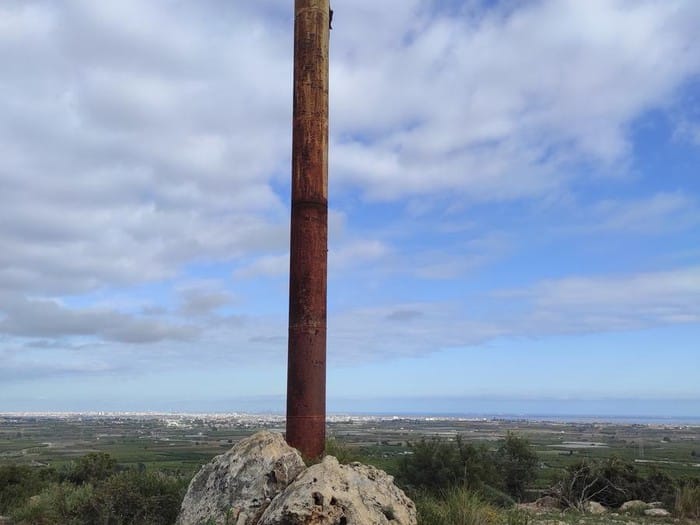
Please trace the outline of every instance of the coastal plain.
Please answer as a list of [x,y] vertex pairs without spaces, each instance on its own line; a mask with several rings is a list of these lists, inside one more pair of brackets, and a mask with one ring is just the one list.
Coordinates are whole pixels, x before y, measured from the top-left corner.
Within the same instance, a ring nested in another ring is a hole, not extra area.
[[[642,472],[657,469],[675,478],[700,477],[700,425],[668,422],[649,424],[589,420],[570,421],[484,417],[474,418],[418,416],[335,415],[328,418],[328,437],[389,471],[393,471],[401,457],[411,453],[411,444],[424,439],[454,440],[458,436],[465,442],[490,446],[511,431],[530,440],[540,459],[537,486],[544,488],[566,466],[584,458],[601,458],[616,456],[635,463]],[[171,471],[186,475],[192,474],[213,457],[231,448],[234,443],[260,429],[284,432],[284,417],[279,415],[233,414],[154,414],[148,413],[48,414],[0,414],[0,463],[60,467],[90,452],[107,452],[124,466]]]

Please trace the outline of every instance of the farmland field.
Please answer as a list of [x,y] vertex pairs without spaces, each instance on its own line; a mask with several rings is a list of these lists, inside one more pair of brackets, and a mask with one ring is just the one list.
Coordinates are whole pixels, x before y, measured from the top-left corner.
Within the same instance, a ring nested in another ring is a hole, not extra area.
[[[410,443],[423,439],[453,439],[458,435],[466,442],[490,444],[502,438],[511,430],[529,439],[540,458],[539,485],[544,488],[563,467],[582,458],[600,458],[614,455],[635,462],[642,472],[657,468],[676,478],[700,476],[700,426],[665,424],[650,425],[594,422],[564,422],[493,419],[406,417],[333,416],[328,422],[328,435],[390,471],[402,456],[410,452]],[[57,468],[89,452],[98,451],[110,453],[121,465],[173,471],[185,474],[192,473],[212,457],[229,449],[232,444],[262,428],[282,433],[285,421],[281,416],[231,415],[190,415],[122,414],[106,415],[62,414],[58,415],[0,415],[0,464],[50,465]]]

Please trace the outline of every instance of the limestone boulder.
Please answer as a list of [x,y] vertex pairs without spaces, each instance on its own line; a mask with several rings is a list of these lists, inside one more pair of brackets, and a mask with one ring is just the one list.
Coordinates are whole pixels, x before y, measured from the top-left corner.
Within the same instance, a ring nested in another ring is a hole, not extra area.
[[668,511],[662,508],[651,508],[644,511],[644,515],[651,517],[670,517],[671,513]]
[[543,496],[535,501],[526,503],[517,503],[516,506],[517,509],[536,514],[541,514],[559,510],[561,509],[560,501],[556,498],[551,496]]
[[192,480],[182,503],[177,525],[255,525],[272,500],[290,484],[306,467],[299,452],[288,445],[280,434],[263,431],[239,442],[228,452],[216,457],[199,471]]
[[642,512],[650,507],[646,502],[639,500],[632,500],[626,502],[621,505],[619,510],[624,513],[629,512],[633,513],[636,512]]
[[534,503],[538,508],[549,511],[553,510],[557,510],[561,508],[560,500],[552,496],[543,496],[536,500]]
[[378,469],[358,463],[347,465],[340,465],[336,458],[328,455],[321,463],[311,466],[273,500],[260,518],[259,525],[417,525],[416,506],[393,482],[393,477]]
[[605,514],[607,511],[606,507],[599,503],[594,501],[587,501],[584,506],[584,511],[587,513],[596,515]]

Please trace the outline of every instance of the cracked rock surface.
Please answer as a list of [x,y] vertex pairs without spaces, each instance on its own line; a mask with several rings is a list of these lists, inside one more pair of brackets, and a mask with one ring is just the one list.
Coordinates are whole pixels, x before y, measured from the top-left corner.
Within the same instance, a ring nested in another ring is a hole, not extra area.
[[177,525],[417,525],[416,506],[393,482],[393,477],[376,468],[358,463],[340,465],[336,458],[328,456],[320,463],[306,468],[299,453],[287,445],[281,435],[263,431],[242,441],[225,454],[218,456],[202,468],[191,482],[181,507]]
[[300,454],[286,443],[282,435],[267,431],[263,431],[239,442],[228,452],[216,457],[196,474],[189,486],[181,507],[176,525],[254,525],[270,502],[300,473],[306,468]]
[[347,465],[340,465],[335,457],[327,456],[322,463],[312,466],[306,470],[284,491],[276,497],[261,517],[258,525],[415,525],[417,521],[415,504],[393,482],[393,477],[378,469],[358,463]]

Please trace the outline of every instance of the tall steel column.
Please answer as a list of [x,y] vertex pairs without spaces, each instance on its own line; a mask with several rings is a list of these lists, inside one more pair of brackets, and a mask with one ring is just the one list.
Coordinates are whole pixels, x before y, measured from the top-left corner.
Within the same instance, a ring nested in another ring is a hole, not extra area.
[[326,333],[328,180],[328,111],[330,0],[295,0],[293,126],[291,237],[287,404],[286,441],[309,459],[322,456],[325,444],[326,395]]

